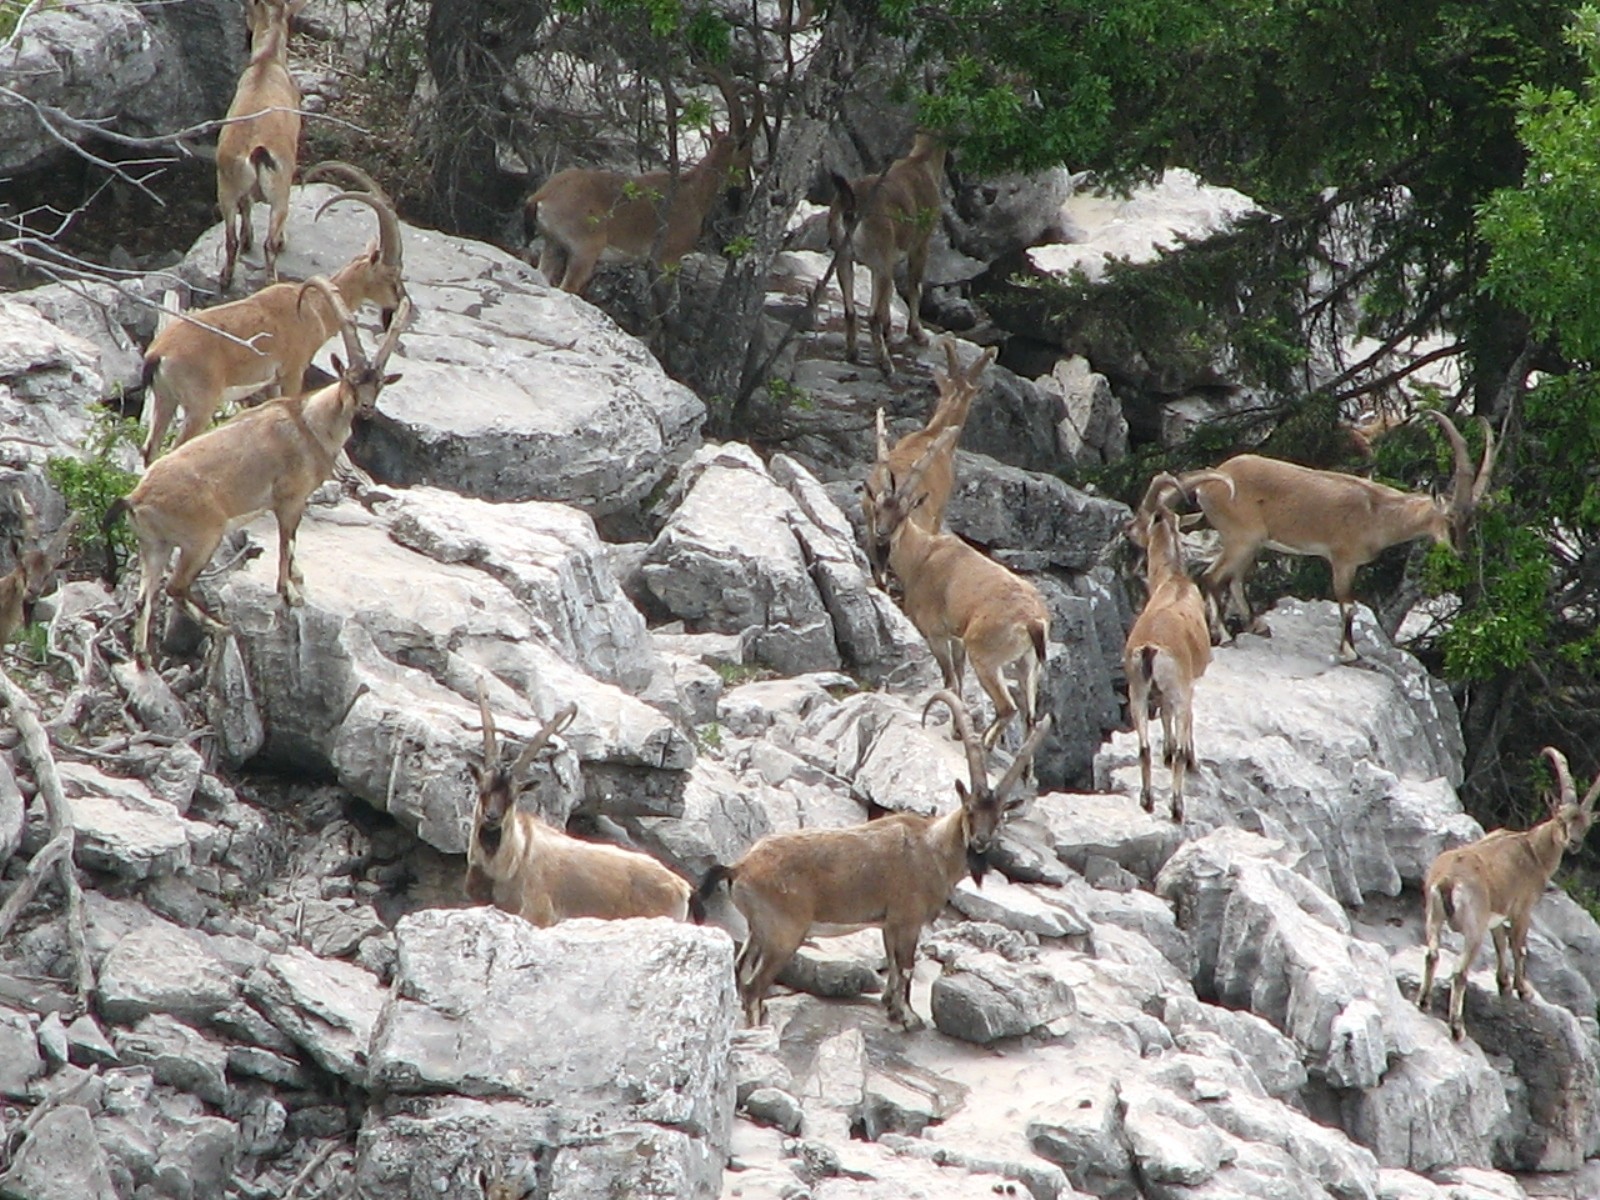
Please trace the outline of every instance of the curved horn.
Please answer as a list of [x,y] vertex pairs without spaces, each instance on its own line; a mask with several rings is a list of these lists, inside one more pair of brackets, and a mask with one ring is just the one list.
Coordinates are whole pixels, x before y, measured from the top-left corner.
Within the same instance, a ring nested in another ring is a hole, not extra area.
[[481,674],[478,680],[477,694],[484,740],[484,758],[486,771],[493,771],[499,766],[499,753],[496,735],[496,730],[489,704],[486,680]]
[[1452,447],[1455,462],[1450,506],[1453,512],[1462,513],[1470,511],[1474,501],[1473,491],[1475,480],[1475,473],[1465,441],[1460,432],[1446,414],[1438,410],[1429,409],[1426,414],[1437,423]]
[[1560,791],[1560,798],[1552,808],[1562,805],[1577,804],[1576,791],[1570,775],[1566,757],[1558,748],[1546,746],[1543,750],[1543,755],[1549,759],[1555,770]]
[[1052,726],[1053,720],[1050,714],[1044,714],[1036,723],[1008,769],[993,791],[998,801],[1002,801],[1021,777],[1028,764]]
[[944,689],[932,696],[924,706],[922,720],[925,727],[928,713],[935,703],[944,702],[951,712],[954,723],[965,748],[973,795],[980,794],[987,786],[984,748],[974,732],[970,717],[960,697],[950,690]]
[[729,121],[728,137],[737,145],[745,143],[748,131],[744,111],[736,89],[730,77],[718,67],[707,66],[707,73],[721,92],[728,107]]
[[321,291],[332,307],[339,322],[341,334],[349,360],[349,366],[353,369],[366,369],[368,363],[359,341],[354,320],[343,299],[326,276],[318,275],[307,280],[301,287],[297,304],[302,303],[308,288]]
[[950,428],[942,431],[915,462],[895,490],[895,496],[902,501],[913,495],[922,478],[932,463],[939,455],[950,452],[961,431],[959,428]]
[[387,203],[393,204],[384,189],[374,181],[368,173],[361,168],[341,160],[324,160],[307,169],[302,176],[302,183],[325,182],[343,182],[365,191]]
[[1481,463],[1471,489],[1470,497],[1472,506],[1476,507],[1487,488],[1493,468],[1497,449],[1493,429],[1488,419],[1481,416],[1477,419],[1481,422],[1484,431],[1485,445]]
[[549,742],[553,737],[567,727],[577,715],[577,704],[569,703],[543,724],[518,757],[510,770],[510,774],[513,779],[517,778],[523,770]]
[[391,354],[396,347],[401,334],[409,324],[413,314],[413,306],[409,296],[405,296],[396,310],[385,333],[384,339],[377,351],[372,363],[372,369],[375,374],[381,375]]
[[942,348],[946,358],[945,379],[937,381],[941,384],[948,383],[954,384],[962,381],[963,377],[955,338],[951,336],[946,336],[941,339]]
[[378,219],[380,252],[382,260],[387,266],[400,267],[402,259],[402,245],[400,228],[397,215],[382,194],[375,195],[364,192],[345,191],[340,193],[324,202],[319,208],[314,219],[318,219],[330,207],[342,201],[349,200],[364,204],[372,208]]
[[1600,774],[1596,778],[1583,799],[1582,804],[1584,811],[1592,813],[1597,796],[1600,796]]
[[1158,506],[1165,507],[1166,496],[1173,491],[1188,495],[1178,478],[1167,472],[1161,472],[1152,477],[1137,511],[1139,516],[1147,520],[1151,517]]

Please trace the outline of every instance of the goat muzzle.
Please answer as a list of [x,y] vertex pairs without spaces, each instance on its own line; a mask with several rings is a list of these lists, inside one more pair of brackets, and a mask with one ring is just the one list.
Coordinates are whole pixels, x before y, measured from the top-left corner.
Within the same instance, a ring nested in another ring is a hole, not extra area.
[[986,842],[981,846],[974,840],[968,844],[965,852],[967,869],[975,885],[981,888],[984,878],[990,867],[989,858],[989,843]]

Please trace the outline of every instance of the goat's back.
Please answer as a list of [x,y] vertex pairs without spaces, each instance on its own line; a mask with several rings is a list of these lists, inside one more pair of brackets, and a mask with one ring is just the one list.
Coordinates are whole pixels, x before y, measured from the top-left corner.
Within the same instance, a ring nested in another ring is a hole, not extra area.
[[1200,677],[1211,660],[1211,645],[1204,602],[1198,587],[1186,577],[1168,579],[1152,593],[1128,635],[1126,657],[1130,674],[1134,660],[1146,645],[1166,648],[1178,658],[1191,680]]
[[[689,913],[690,883],[647,854],[617,846],[582,841],[547,826],[530,812],[516,812],[509,817],[498,853],[478,864],[495,882],[496,904],[526,917],[547,908],[555,920],[583,917],[614,919],[663,916],[684,921]],[[518,907],[512,908],[502,901],[502,896],[515,898]]]

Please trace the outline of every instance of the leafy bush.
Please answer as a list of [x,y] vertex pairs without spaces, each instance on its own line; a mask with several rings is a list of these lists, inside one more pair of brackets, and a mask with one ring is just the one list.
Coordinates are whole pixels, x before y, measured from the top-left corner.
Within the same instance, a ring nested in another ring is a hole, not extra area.
[[[123,418],[108,410],[97,418],[85,443],[83,458],[53,456],[46,461],[46,473],[51,483],[64,497],[70,511],[79,518],[73,541],[73,551],[82,554],[105,543],[100,527],[112,502],[130,492],[139,480],[137,475],[117,465],[118,449],[124,446],[136,447],[139,442],[139,427],[136,421]],[[125,522],[110,530],[109,547],[126,556],[136,551],[136,539]]]

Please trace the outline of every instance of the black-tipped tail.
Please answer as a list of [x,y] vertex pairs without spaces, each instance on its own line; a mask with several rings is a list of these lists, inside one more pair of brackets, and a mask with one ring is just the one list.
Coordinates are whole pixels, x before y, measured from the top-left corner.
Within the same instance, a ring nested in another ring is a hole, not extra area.
[[847,222],[854,223],[857,218],[857,211],[858,203],[856,194],[848,179],[837,173],[830,173],[836,194],[836,202],[841,213]]
[[1029,631],[1036,660],[1042,667],[1047,657],[1047,626],[1041,622],[1036,622],[1031,626]]
[[141,377],[141,386],[144,390],[148,391],[152,385],[154,378],[160,367],[162,360],[162,356],[158,354],[148,356],[144,359]]
[[1153,669],[1156,656],[1159,652],[1159,647],[1155,645],[1146,645],[1141,649],[1140,669],[1145,680],[1149,681],[1153,679]]
[[257,172],[268,171],[276,172],[280,169],[280,165],[271,151],[264,146],[257,145],[250,153],[249,160],[252,166]]
[[522,222],[525,244],[532,244],[539,235],[538,218],[538,202],[536,198],[530,198],[523,207]]
[[118,519],[131,509],[126,497],[119,497],[109,506],[101,523],[101,531],[105,542],[106,553],[105,579],[109,587],[116,587],[119,566],[114,545],[111,535],[112,528]]
[[697,921],[703,920],[705,903],[716,889],[723,882],[732,880],[735,869],[715,863],[702,878],[691,899],[691,912],[698,910],[700,915],[696,917]]

